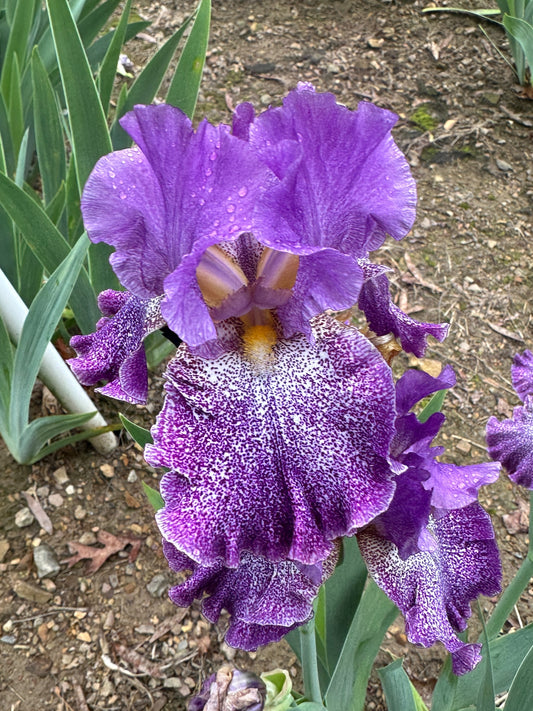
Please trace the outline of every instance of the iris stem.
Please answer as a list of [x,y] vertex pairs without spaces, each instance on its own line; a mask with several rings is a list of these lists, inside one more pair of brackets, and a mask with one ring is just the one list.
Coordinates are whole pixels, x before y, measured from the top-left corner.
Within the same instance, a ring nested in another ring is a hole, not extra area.
[[322,704],[322,700],[318,669],[318,664],[316,647],[315,622],[313,618],[304,626],[299,629],[301,648],[301,654],[305,696],[310,701]]
[[503,593],[486,625],[486,631],[489,639],[493,639],[497,636],[514,607],[533,576],[533,492],[530,492],[529,532],[529,542],[528,553],[519,570]]

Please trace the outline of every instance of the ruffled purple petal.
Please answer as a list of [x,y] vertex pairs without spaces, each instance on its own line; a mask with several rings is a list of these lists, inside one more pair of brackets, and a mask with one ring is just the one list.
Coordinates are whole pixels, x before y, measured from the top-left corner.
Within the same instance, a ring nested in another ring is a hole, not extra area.
[[101,293],[98,300],[101,311],[108,316],[98,321],[96,333],[73,337],[69,343],[76,351],[78,355],[67,362],[80,382],[85,385],[94,385],[103,379],[111,382],[97,390],[108,396],[128,402],[140,404],[146,402],[148,387],[148,375],[143,343],[144,338],[150,333],[159,329],[165,324],[160,312],[160,299],[141,299],[129,293],[108,290]]
[[[210,244],[236,238],[238,234],[251,228],[251,214],[259,195],[264,188],[268,173],[253,154],[247,143],[231,135],[227,126],[214,126],[203,120],[195,133],[190,121],[179,109],[166,105],[153,106],[137,106],[120,121],[122,125],[137,143],[137,147],[108,154],[100,160],[87,181],[82,200],[82,209],[86,228],[93,242],[103,241],[115,247],[111,260],[114,269],[123,284],[140,298],[163,295],[165,279],[175,271],[199,239],[209,238]],[[178,332],[171,314],[168,326]],[[188,298],[185,292],[179,299]]]
[[450,510],[461,508],[478,500],[478,489],[482,486],[495,482],[499,478],[500,467],[499,463],[482,463],[462,466],[434,461],[429,469],[431,475],[423,484],[424,488],[432,492],[431,501],[435,508]]
[[183,345],[167,370],[166,401],[152,432],[154,444],[146,447],[145,456],[150,465],[168,467],[171,471],[164,476],[160,487],[166,505],[156,515],[164,537],[202,565],[212,565],[218,560],[235,567],[243,550],[275,560],[292,559],[311,564],[329,554],[333,540],[365,525],[388,506],[395,487],[388,457],[395,413],[391,371],[377,350],[357,331],[324,316],[314,321],[314,346],[302,336],[280,341],[274,346],[271,360],[259,365],[235,350],[211,361],[197,358]]
[[453,671],[457,674],[463,674],[471,670],[480,659],[480,645],[468,645],[459,640],[455,633],[464,630],[470,613],[469,603],[479,595],[494,595],[500,590],[501,568],[490,518],[477,503],[452,511],[438,519],[429,520],[428,535],[432,540],[431,546],[404,559],[400,557],[397,547],[370,527],[358,534],[359,545],[372,577],[404,614],[408,637],[412,642],[429,646],[440,640],[452,654]]
[[427,346],[427,336],[430,335],[442,343],[448,333],[448,325],[418,322],[399,309],[393,302],[390,295],[388,278],[382,271],[377,273],[372,270],[373,265],[364,259],[359,261],[365,273],[365,278],[361,290],[358,303],[359,308],[364,314],[372,330],[379,336],[391,333],[400,340],[403,350],[412,353],[419,358],[423,356]]
[[304,255],[322,248],[333,248],[353,257],[364,257],[367,252],[380,246],[387,233],[399,240],[410,230],[415,217],[416,187],[406,160],[390,135],[397,118],[395,114],[363,101],[354,112],[336,103],[335,97],[329,93],[316,93],[311,85],[301,84],[284,99],[283,107],[269,109],[256,118],[250,128],[250,144],[281,182],[271,187],[259,202],[255,220],[257,237],[263,244]]
[[232,126],[232,134],[243,140],[249,141],[250,127],[254,120],[255,116],[255,110],[253,106],[250,102],[243,102],[236,107],[233,115]]
[[286,338],[299,332],[311,337],[310,319],[328,309],[339,311],[352,306],[357,300],[362,282],[362,271],[354,259],[330,249],[325,249],[300,258],[299,267],[296,282],[292,290],[292,295],[288,302],[277,309],[277,314]]
[[184,582],[172,588],[169,593],[170,599],[178,606],[189,606],[195,598],[203,599],[202,606],[203,613],[210,622],[217,623],[223,608],[230,614],[229,626],[224,639],[231,646],[250,651],[258,647],[281,639],[286,633],[308,621],[313,615],[312,604],[320,586],[333,571],[337,557],[335,550],[328,560],[318,562],[309,570],[291,561],[274,562],[244,552],[237,567],[229,568],[218,562],[211,566],[201,566],[176,549],[174,545],[164,539],[163,549],[172,569],[178,572],[190,570],[192,575]]
[[396,402],[399,415],[403,415],[409,412],[412,407],[426,397],[436,392],[444,389],[448,389],[454,386],[456,382],[456,377],[451,366],[446,365],[437,377],[432,376],[422,371],[414,369],[407,370],[400,378],[396,384]]
[[533,353],[527,350],[520,354],[516,354],[514,360],[511,370],[513,386],[521,400],[524,401],[525,397],[529,395],[533,395]]
[[512,418],[500,422],[494,416],[489,419],[487,425],[486,436],[489,454],[495,460],[502,463],[514,482],[529,489],[533,489],[533,396],[527,395],[524,401],[524,405],[514,409]]

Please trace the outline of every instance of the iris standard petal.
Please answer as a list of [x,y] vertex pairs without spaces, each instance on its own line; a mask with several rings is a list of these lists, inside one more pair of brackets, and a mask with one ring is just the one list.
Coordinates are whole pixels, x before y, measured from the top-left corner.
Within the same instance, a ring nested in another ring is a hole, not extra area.
[[259,201],[254,222],[257,237],[262,243],[277,249],[287,249],[299,254],[306,254],[321,248],[332,248],[353,257],[364,257],[367,252],[380,246],[387,233],[399,240],[410,230],[415,217],[416,189],[407,161],[394,142],[390,131],[397,119],[395,114],[363,101],[354,112],[337,103],[333,94],[316,92],[309,84],[300,84],[297,89],[289,93],[281,107],[268,109],[256,118],[250,128],[250,144],[281,182],[272,186]]
[[164,540],[163,549],[172,569],[178,572],[188,570],[192,573],[186,581],[172,588],[169,593],[170,599],[179,606],[189,606],[195,598],[203,599],[202,611],[210,622],[217,623],[223,609],[228,611],[230,618],[225,640],[231,646],[250,651],[258,647],[281,639],[286,633],[308,621],[313,615],[312,604],[320,586],[333,571],[337,557],[336,551],[325,561],[318,561],[310,571],[289,560],[276,562],[244,552],[236,568],[229,568],[218,562],[211,566],[201,566],[176,549],[172,544]]
[[455,633],[465,629],[466,621],[470,615],[469,603],[479,595],[495,595],[500,589],[501,569],[493,531],[489,517],[478,504],[474,504],[449,512],[440,518],[431,520],[428,531],[433,543],[430,550],[422,550],[402,560],[396,546],[370,527],[358,534],[359,545],[370,573],[376,582],[396,604],[405,616],[407,633],[409,640],[427,647],[440,640],[452,654],[453,669],[456,674],[463,674],[472,669],[480,659],[480,645],[468,645],[458,639]]
[[145,456],[150,465],[168,467],[171,471],[162,478],[161,491],[166,505],[156,515],[163,536],[202,565],[212,565],[218,560],[235,567],[243,550],[275,560],[289,558],[310,564],[329,555],[334,539],[365,525],[386,508],[394,492],[394,477],[387,460],[395,416],[392,375],[376,348],[357,331],[324,315],[313,322],[314,346],[301,336],[279,341],[263,364],[254,363],[242,352],[231,352],[209,362],[195,356],[183,346],[168,367],[165,404],[152,431],[154,443],[146,447]]
[[[82,199],[82,211],[89,236],[94,242],[103,241],[116,247],[110,261],[122,284],[135,294],[145,298],[163,294],[165,279],[175,271],[200,238],[211,244],[236,238],[239,233],[250,229],[252,210],[265,185],[269,172],[253,154],[247,143],[231,135],[227,126],[213,126],[204,120],[195,132],[188,117],[175,107],[161,105],[157,106],[137,106],[120,121],[138,145],[134,147],[107,155],[98,162],[87,182]],[[173,312],[169,311],[169,327],[179,333],[172,322]],[[179,297],[188,298],[185,292]]]
[[108,396],[132,403],[143,404],[146,400],[148,389],[148,375],[143,340],[148,334],[161,328],[165,323],[160,311],[160,298],[142,299],[127,292],[108,290],[101,293],[98,300],[100,310],[108,316],[101,319],[97,325],[97,331],[92,334],[72,337],[70,344],[77,352],[77,357],[70,359],[68,363],[79,381],[85,385],[94,385],[103,379],[111,382],[97,390]]

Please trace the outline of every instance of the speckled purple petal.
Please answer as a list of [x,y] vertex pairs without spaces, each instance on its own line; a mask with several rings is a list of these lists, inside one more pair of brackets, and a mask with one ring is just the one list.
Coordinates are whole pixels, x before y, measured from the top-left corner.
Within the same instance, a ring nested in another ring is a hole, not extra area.
[[[96,242],[103,241],[117,248],[110,260],[122,284],[142,298],[163,295],[165,279],[177,269],[185,255],[189,254],[197,240],[209,238],[211,244],[236,237],[239,233],[250,229],[252,209],[264,187],[268,171],[254,156],[247,143],[231,135],[227,126],[213,126],[204,120],[194,132],[190,121],[179,109],[166,105],[153,106],[137,106],[121,119],[121,124],[137,143],[136,147],[112,153],[100,159],[87,182],[82,199],[82,210],[89,237]],[[173,312],[169,310],[169,326],[179,333],[172,321]],[[180,299],[188,297],[181,293]]]
[[365,280],[362,286],[359,298],[358,306],[364,314],[372,330],[379,336],[391,333],[400,340],[403,350],[412,353],[418,357],[423,357],[427,346],[427,336],[430,335],[442,343],[448,333],[448,325],[418,322],[399,309],[393,302],[390,295],[388,278],[382,270],[374,271],[376,266],[363,259],[359,261],[365,274]]
[[533,353],[527,350],[520,354],[516,354],[514,360],[511,370],[513,386],[521,400],[524,401],[525,397],[529,395],[533,395]]
[[325,561],[319,561],[309,570],[291,561],[274,562],[248,553],[243,553],[237,568],[227,568],[220,562],[208,567],[201,566],[176,549],[174,545],[164,539],[163,549],[172,569],[178,572],[189,570],[193,573],[186,581],[172,588],[169,593],[170,599],[178,606],[189,606],[195,598],[203,599],[202,609],[209,622],[217,623],[223,608],[229,612],[230,619],[224,640],[231,646],[250,651],[258,647],[281,639],[286,633],[308,621],[313,615],[312,603],[322,582],[333,572],[337,558],[336,551]]
[[489,454],[495,460],[501,462],[514,482],[529,489],[533,489],[533,396],[529,395],[525,397],[524,405],[514,409],[512,418],[500,422],[494,416],[489,419],[487,425],[486,436]]
[[359,545],[372,577],[401,610],[406,618],[406,631],[411,642],[429,646],[440,640],[452,654],[453,671],[457,674],[463,674],[471,670],[480,659],[480,645],[468,645],[458,639],[455,632],[464,630],[470,613],[469,603],[480,594],[495,595],[500,589],[501,569],[490,518],[477,503],[464,508],[452,511],[438,519],[431,519],[428,534],[434,542],[430,550],[421,551],[402,560],[395,545],[380,535],[370,526],[358,535]]
[[165,404],[152,431],[155,444],[145,447],[145,457],[151,465],[168,467],[171,471],[164,476],[160,488],[166,505],[155,515],[164,537],[202,565],[211,565],[222,559],[226,565],[236,566],[243,550],[275,560],[291,559],[311,564],[329,554],[334,539],[364,525],[386,508],[394,492],[394,477],[387,460],[395,413],[391,371],[377,350],[357,331],[325,316],[314,319],[314,346],[301,336],[279,341],[274,347],[271,360],[259,366],[239,352],[231,352],[211,361],[199,359],[183,346],[168,367]]
[[141,299],[129,293],[106,290],[99,295],[99,306],[102,312],[108,316],[98,321],[96,333],[73,337],[69,343],[76,351],[78,355],[67,362],[80,382],[85,385],[94,385],[103,380],[110,380],[108,384],[96,390],[108,396],[128,402],[140,404],[146,402],[148,387],[148,376],[143,341],[148,334],[161,328],[165,323],[160,311],[160,299]]
[[250,128],[250,143],[281,182],[271,187],[259,202],[255,220],[257,238],[266,245],[305,255],[321,248],[333,248],[353,257],[364,257],[367,252],[380,246],[387,233],[399,240],[410,230],[415,217],[416,189],[407,161],[390,135],[398,116],[369,103],[361,102],[355,112],[337,104],[333,93],[316,93],[310,84],[301,84],[284,99],[282,107],[268,109],[256,118]]

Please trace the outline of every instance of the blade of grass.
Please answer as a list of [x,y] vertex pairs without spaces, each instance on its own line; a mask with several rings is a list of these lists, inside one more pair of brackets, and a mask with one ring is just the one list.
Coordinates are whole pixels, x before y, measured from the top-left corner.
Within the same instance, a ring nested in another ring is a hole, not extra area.
[[40,4],[40,0],[27,0],[24,2],[17,2],[14,7],[14,14],[9,33],[7,46],[3,58],[2,72],[0,78],[0,89],[5,99],[9,97],[11,93],[11,84],[13,80],[13,64],[16,59],[20,67],[24,63],[28,49],[28,41],[36,11]]
[[118,123],[118,119],[137,104],[148,104],[152,102],[158,91],[171,60],[186,29],[190,24],[192,17],[189,17],[156,53],[136,78],[126,96],[126,100],[120,104],[120,110],[117,105],[117,115],[111,129],[111,135],[114,149],[116,150],[128,147],[131,143],[131,139]]
[[57,102],[46,71],[36,48],[33,52],[31,65],[32,73],[35,138],[45,205],[49,204],[66,178],[66,160],[64,138]]
[[[0,204],[9,215],[20,231],[37,258],[48,273],[52,273],[68,255],[70,251],[70,247],[59,231],[35,201],[6,176],[0,173]],[[83,332],[87,333],[93,330],[96,322],[101,316],[96,302],[96,297],[86,272],[82,269],[70,299],[70,303],[75,314],[78,324]]]
[[175,73],[166,97],[166,102],[180,108],[192,119],[196,104],[205,58],[208,43],[211,9],[211,0],[201,0],[196,15],[192,28],[180,57]]
[[78,183],[81,192],[92,169],[99,158],[112,150],[105,116],[78,31],[66,0],[47,0],[52,32],[68,110],[73,152],[75,157]]
[[[73,18],[66,0],[47,0],[52,30],[69,116],[70,131],[78,185],[80,194],[90,173],[98,159],[105,154],[111,152],[112,147],[105,116],[91,70]],[[91,282],[96,293],[108,288],[118,288],[118,282],[109,264],[109,249],[106,244],[91,245],[89,256]]]
[[15,440],[19,440],[27,424],[29,406],[32,389],[38,373],[44,351],[51,337],[71,292],[83,263],[89,243],[88,238],[80,240],[50,277],[35,299],[26,317],[15,355],[13,369],[13,381],[18,386],[13,389],[10,403],[9,424],[10,433]]
[[127,0],[118,25],[103,60],[98,74],[100,99],[104,112],[107,115],[110,100],[115,78],[118,62],[124,39],[131,7],[131,0]]

